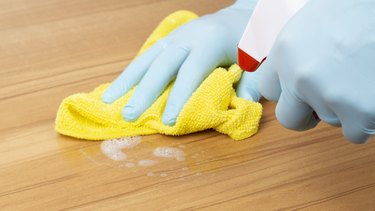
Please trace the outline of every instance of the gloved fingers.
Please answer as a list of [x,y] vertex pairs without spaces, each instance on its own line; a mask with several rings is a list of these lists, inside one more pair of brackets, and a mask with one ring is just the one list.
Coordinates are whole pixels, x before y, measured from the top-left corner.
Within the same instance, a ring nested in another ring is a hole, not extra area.
[[307,130],[315,127],[319,123],[319,119],[314,116],[313,111],[311,107],[305,103],[301,101],[295,96],[291,94],[286,90],[283,90],[280,97],[276,107],[276,116],[279,122],[285,127],[291,129],[300,131],[303,130]]
[[342,124],[342,128],[344,136],[352,143],[355,144],[362,144],[367,142],[374,133],[374,131],[369,131],[365,130],[359,126],[357,125],[352,121],[344,121]]
[[163,50],[165,48],[166,44],[165,40],[161,40],[151,47],[131,63],[129,65],[114,82],[112,82],[110,86],[106,89],[101,98],[103,102],[108,103],[112,103],[116,100],[124,95],[138,83],[142,78],[152,63]]
[[166,49],[151,65],[149,69],[142,79],[128,103],[123,110],[123,116],[126,120],[130,121],[134,121],[151,106],[163,91],[166,87],[176,75],[180,68],[184,60],[185,60],[189,53],[187,49],[174,46]]
[[350,106],[344,102],[336,105],[336,109],[339,117],[341,119],[342,125],[343,134],[351,143],[358,144],[366,143],[371,136],[375,134],[375,114],[374,110],[361,109],[365,106],[358,105],[354,105]]
[[340,127],[342,126],[341,123],[340,119],[332,112],[328,111],[330,112],[317,112],[317,114],[321,120],[331,125],[336,127]]
[[256,72],[259,72],[259,80],[258,85],[259,91],[263,97],[264,97],[269,100],[276,101],[278,101],[279,98],[281,93],[281,88],[278,74],[275,68],[274,64],[272,60],[272,57],[269,57],[263,62],[257,70]]
[[205,56],[203,52],[192,52],[182,66],[178,74],[174,85],[169,96],[164,113],[162,119],[164,124],[172,126],[175,124],[178,116],[183,107],[193,93],[205,79],[209,74],[217,65],[218,58],[210,58]]
[[258,89],[258,84],[259,76],[260,72],[256,71],[257,72],[243,72],[242,76],[236,89],[237,96],[254,102],[258,102],[261,98],[261,95]]
[[323,106],[319,104],[320,105],[316,104],[320,102],[316,99],[318,98],[314,98],[313,101],[314,102],[308,102],[308,103],[313,109],[321,120],[333,126],[337,127],[341,127],[341,122],[338,116],[337,115],[329,105],[331,105],[328,103]]

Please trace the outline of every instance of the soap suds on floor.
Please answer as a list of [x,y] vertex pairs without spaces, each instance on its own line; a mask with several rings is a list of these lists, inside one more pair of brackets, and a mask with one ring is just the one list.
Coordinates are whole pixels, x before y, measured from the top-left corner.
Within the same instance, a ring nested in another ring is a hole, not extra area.
[[135,164],[131,162],[127,162],[129,163],[126,163],[126,167],[131,168],[135,166]]
[[185,159],[185,154],[181,149],[173,147],[157,147],[153,152],[154,155],[158,157],[170,158],[174,158],[178,161],[184,161]]
[[157,161],[145,159],[143,160],[138,161],[138,165],[141,166],[151,166],[157,163]]
[[[140,135],[135,137],[127,137],[116,139],[106,140],[101,143],[100,147],[105,156],[116,162],[112,163],[121,168],[129,168],[138,169],[134,167],[150,167],[155,165],[159,163],[158,158],[171,158],[177,161],[185,161],[185,154],[183,150],[186,147],[183,145],[179,145],[176,147],[158,147],[151,151],[148,157],[136,159],[128,156],[126,152],[132,148],[137,151],[136,148],[143,147],[139,145],[141,143],[141,139]],[[160,176],[158,177],[167,177],[180,175],[180,180],[185,180],[184,176],[191,175],[190,169],[188,167],[184,167],[165,172],[160,172],[156,173],[151,171],[145,174],[150,177]],[[200,176],[202,174],[200,172],[192,174],[196,176]],[[193,155],[198,156],[198,152]]]
[[106,140],[101,143],[101,149],[104,154],[111,159],[117,161],[122,161],[127,159],[127,155],[121,150],[127,148],[131,148],[137,145],[141,142],[141,138],[139,137],[126,137],[124,138],[116,139]]
[[156,175],[152,172],[148,172],[147,175],[147,176],[152,177]]
[[113,160],[118,161],[125,160],[127,157],[127,155],[121,151],[122,150],[117,148],[119,147],[115,147],[111,142],[103,142],[101,145],[102,152],[108,157]]

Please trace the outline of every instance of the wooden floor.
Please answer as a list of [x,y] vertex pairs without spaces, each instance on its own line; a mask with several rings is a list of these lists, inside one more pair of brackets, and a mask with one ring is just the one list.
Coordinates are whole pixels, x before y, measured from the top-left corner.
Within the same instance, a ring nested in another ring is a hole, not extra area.
[[[301,209],[314,210],[375,210],[375,147],[374,138],[370,144],[355,146],[343,139],[339,128],[334,128],[323,124],[313,130],[302,133],[290,131],[281,127],[275,119],[273,103],[264,102],[265,112],[259,133],[252,138],[241,142],[236,142],[212,130],[178,138],[159,135],[141,137],[143,142],[135,148],[124,151],[133,163],[142,159],[152,159],[158,163],[147,167],[136,165],[132,167],[130,162],[112,160],[101,151],[101,142],[88,142],[58,135],[54,130],[54,119],[58,106],[62,99],[74,93],[90,91],[99,84],[113,80],[130,61],[148,35],[162,18],[177,9],[189,9],[201,14],[209,13],[230,4],[230,0],[78,0],[71,1],[58,0],[0,0],[0,200],[0,210],[193,210],[197,209],[220,210],[293,210]],[[185,153],[185,161],[152,156],[156,147],[176,147]]]

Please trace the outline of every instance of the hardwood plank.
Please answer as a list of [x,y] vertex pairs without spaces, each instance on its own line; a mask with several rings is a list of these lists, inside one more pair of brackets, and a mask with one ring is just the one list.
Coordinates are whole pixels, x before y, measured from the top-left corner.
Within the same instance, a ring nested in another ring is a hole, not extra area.
[[[0,0],[0,116],[0,210],[197,210],[246,210],[373,210],[375,189],[375,149],[374,138],[366,145],[351,145],[342,137],[340,129],[321,124],[311,131],[299,132],[290,131],[280,126],[274,115],[275,103],[263,101],[264,112],[259,133],[246,141],[236,142],[214,131],[207,131],[180,137],[172,137],[160,135],[144,136],[140,145],[130,150],[123,150],[129,157],[128,161],[115,161],[106,156],[101,149],[102,142],[83,141],[59,135],[53,130],[55,115],[59,104],[63,98],[77,92],[90,91],[99,84],[112,81],[133,58],[148,35],[163,17],[179,9],[189,9],[201,14],[207,14],[229,5],[232,1],[200,0],[191,1],[177,0],[90,0],[65,1],[61,0],[42,1],[38,0]],[[153,151],[158,147],[175,147],[184,152],[186,160],[181,161],[153,156]],[[135,165],[143,159],[151,159],[158,163],[151,166]]]

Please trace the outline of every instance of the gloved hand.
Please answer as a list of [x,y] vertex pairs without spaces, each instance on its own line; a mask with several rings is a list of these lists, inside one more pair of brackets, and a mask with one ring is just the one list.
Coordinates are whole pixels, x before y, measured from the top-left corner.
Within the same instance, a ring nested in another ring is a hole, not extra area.
[[246,99],[250,101],[256,102],[260,101],[260,100],[262,96],[260,92],[259,91],[258,85],[261,72],[258,70],[254,72],[243,72],[243,73],[237,87],[236,88],[236,93],[238,97]]
[[260,67],[255,74],[251,73],[245,74],[238,89],[244,90],[241,95],[253,95],[247,90],[252,90],[270,100],[278,101],[276,109],[276,115],[281,124],[288,128],[298,130],[304,130],[315,127],[320,120],[314,117],[314,110],[320,119],[332,125],[342,126],[344,136],[353,143],[365,143],[375,132],[375,17],[375,0],[348,0],[344,1],[336,0],[310,0],[287,24],[280,33],[267,59]]
[[128,121],[135,121],[145,110],[149,108],[172,80],[176,79],[165,108],[163,116],[163,123],[170,125],[174,125],[177,118],[184,105],[192,94],[209,74],[217,67],[233,64],[237,61],[237,45],[244,30],[253,8],[257,0],[239,0],[235,4],[216,13],[204,16],[188,23],[175,30],[167,37],[159,41],[147,51],[130,64],[126,69],[110,86],[102,96],[102,100],[107,103],[111,103],[125,94],[134,86],[138,85],[137,89],[123,110],[123,117]]

